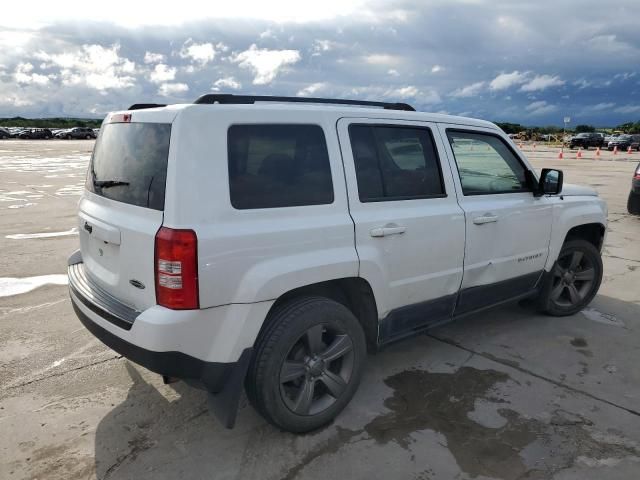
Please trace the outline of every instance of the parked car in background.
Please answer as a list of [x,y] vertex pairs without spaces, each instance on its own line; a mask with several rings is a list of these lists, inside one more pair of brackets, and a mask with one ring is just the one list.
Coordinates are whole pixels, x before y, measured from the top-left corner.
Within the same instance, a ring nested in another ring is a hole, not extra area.
[[59,129],[54,132],[55,138],[66,138],[66,134],[72,129]]
[[629,194],[627,208],[629,213],[635,215],[640,215],[640,162],[636,168],[633,175],[632,180],[631,190]]
[[640,151],[640,134],[635,134],[631,135],[627,134],[623,134],[618,137],[614,140],[610,141],[607,146],[608,150],[613,150],[616,146],[618,150],[626,150],[630,148],[634,150]]
[[19,138],[24,139],[49,139],[53,138],[53,134],[52,134],[51,130],[47,129],[37,128],[33,128],[31,129],[27,129],[22,131],[18,136]]
[[16,138],[20,136],[18,135],[23,132],[25,129],[21,127],[11,127],[7,128],[11,134],[12,138]]
[[76,127],[71,129],[70,129],[60,135],[61,138],[72,139],[95,139],[96,135],[92,128],[84,127]]
[[11,132],[7,129],[3,127],[0,127],[0,139],[4,139],[11,138],[12,136]]
[[599,135],[595,133],[579,133],[571,138],[569,144],[570,149],[581,147],[580,148],[588,149],[590,147],[602,147],[604,144],[604,138]]

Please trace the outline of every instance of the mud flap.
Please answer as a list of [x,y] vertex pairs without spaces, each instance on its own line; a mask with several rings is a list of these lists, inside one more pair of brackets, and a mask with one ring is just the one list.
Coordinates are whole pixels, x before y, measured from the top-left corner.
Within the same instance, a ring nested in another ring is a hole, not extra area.
[[243,390],[245,377],[252,357],[253,349],[249,348],[244,350],[234,367],[230,372],[228,377],[221,391],[215,393],[211,392],[208,393],[208,401],[209,409],[225,428],[231,429],[234,427],[237,415],[239,401]]

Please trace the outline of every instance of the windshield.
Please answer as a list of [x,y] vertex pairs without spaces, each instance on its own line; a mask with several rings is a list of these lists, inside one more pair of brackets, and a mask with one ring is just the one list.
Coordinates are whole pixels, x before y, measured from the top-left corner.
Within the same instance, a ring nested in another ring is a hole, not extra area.
[[590,134],[586,133],[581,133],[576,136],[578,138],[586,138],[590,136]]
[[87,177],[86,188],[96,194],[116,201],[157,210],[164,210],[166,174],[171,128],[171,124],[137,123],[113,123],[104,126],[96,143]]

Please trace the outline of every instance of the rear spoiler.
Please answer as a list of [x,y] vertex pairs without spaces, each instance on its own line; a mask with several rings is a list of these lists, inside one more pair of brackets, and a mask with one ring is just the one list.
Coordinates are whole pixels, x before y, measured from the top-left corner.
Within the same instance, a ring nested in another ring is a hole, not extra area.
[[137,110],[162,107],[168,106],[165,104],[143,103],[140,103],[138,104],[134,104],[130,106],[127,110]]

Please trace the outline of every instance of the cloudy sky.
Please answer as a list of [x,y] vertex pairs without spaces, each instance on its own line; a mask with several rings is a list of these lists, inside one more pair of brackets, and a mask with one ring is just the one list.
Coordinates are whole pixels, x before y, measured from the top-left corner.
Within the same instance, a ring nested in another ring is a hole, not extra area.
[[105,113],[138,102],[189,103],[203,93],[214,92],[337,97],[411,102],[417,109],[535,125],[560,124],[564,115],[571,115],[573,123],[590,123],[606,126],[640,119],[640,5],[637,0],[583,1],[509,0],[328,0],[309,2],[288,0],[213,2],[182,0],[165,9],[162,3],[125,1],[91,2],[80,9],[77,2],[31,0],[26,4],[8,2],[0,16],[0,115],[102,117]]

